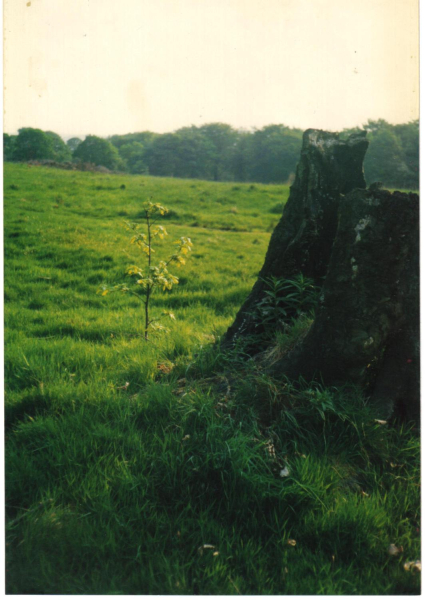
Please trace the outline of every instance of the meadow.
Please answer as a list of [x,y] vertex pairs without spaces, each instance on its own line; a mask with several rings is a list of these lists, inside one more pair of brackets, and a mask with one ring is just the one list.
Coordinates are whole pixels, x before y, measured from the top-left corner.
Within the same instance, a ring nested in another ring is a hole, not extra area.
[[[225,351],[218,343],[256,280],[272,232],[289,194],[286,185],[225,183],[68,171],[6,163],[4,174],[6,524],[6,592],[20,594],[418,594],[420,573],[403,565],[420,557],[419,433],[412,424],[380,423],[359,393],[352,389],[326,389],[309,383],[299,387],[266,375],[262,362],[247,358],[244,350]],[[142,204],[150,199],[169,208],[164,224],[170,234],[157,249],[159,258],[166,256],[173,240],[189,235],[194,245],[190,261],[177,273],[180,285],[153,297],[153,315],[172,309],[177,320],[168,324],[170,331],[144,340],[143,308],[138,299],[126,294],[98,295],[99,286],[126,282],[125,267],[140,261],[123,222],[142,220]],[[294,343],[302,324],[272,339],[272,347]]]

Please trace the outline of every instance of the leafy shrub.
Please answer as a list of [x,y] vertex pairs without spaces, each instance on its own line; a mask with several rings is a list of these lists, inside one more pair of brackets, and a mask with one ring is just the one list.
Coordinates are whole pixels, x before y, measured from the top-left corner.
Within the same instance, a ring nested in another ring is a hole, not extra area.
[[300,316],[301,314],[313,311],[318,301],[319,293],[319,288],[315,286],[312,279],[305,277],[302,273],[290,279],[278,278],[272,276],[262,281],[266,284],[266,288],[264,296],[256,306],[255,315],[257,323],[266,330],[278,329],[278,326],[288,324],[295,318]]

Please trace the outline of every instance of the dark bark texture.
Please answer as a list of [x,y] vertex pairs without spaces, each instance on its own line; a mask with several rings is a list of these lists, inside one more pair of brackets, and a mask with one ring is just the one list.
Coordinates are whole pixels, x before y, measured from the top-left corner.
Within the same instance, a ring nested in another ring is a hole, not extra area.
[[241,336],[255,333],[259,326],[252,315],[254,308],[262,298],[266,287],[263,280],[270,276],[289,278],[299,273],[313,279],[317,285],[321,284],[326,274],[332,246],[336,232],[339,197],[355,188],[366,188],[362,166],[368,143],[364,133],[351,135],[347,140],[341,140],[337,134],[316,130],[307,130],[304,134],[300,161],[297,166],[295,181],[290,190],[290,195],[282,216],[272,235],[263,267],[251,293],[241,308],[235,321],[226,334],[225,343],[233,342]]
[[391,193],[374,185],[367,191],[361,167],[368,144],[363,135],[354,135],[344,141],[334,134],[309,129],[304,135],[301,160],[297,168],[296,179],[282,217],[272,236],[263,268],[253,289],[226,335],[225,343],[234,343],[243,336],[260,332],[253,309],[263,297],[265,290],[264,278],[271,276],[289,278],[299,273],[311,278],[321,287],[321,296],[313,324],[301,343],[271,366],[272,371],[295,381],[302,377],[307,381],[318,380],[327,385],[353,384],[362,388],[378,408],[380,416],[388,417],[395,411],[417,420],[419,412],[419,198],[417,194]]
[[302,377],[307,380],[320,379],[327,385],[355,384],[362,387],[379,407],[380,414],[387,417],[395,409],[415,419],[419,411],[419,246],[418,215],[419,199],[416,194],[390,193],[384,190],[355,190],[342,198],[339,204],[339,223],[326,278],[314,322],[303,342],[274,366],[275,371],[286,374],[292,380]]

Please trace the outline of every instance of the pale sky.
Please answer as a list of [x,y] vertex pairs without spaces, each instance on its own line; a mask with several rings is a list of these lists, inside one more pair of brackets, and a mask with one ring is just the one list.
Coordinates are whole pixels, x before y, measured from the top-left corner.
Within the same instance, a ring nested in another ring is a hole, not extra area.
[[418,1],[413,0],[4,0],[5,55],[4,60],[5,98],[4,130],[15,134],[20,127],[34,127],[54,131],[66,138],[91,134],[102,136],[148,130],[161,133],[192,125],[221,122],[245,129],[278,123],[305,129],[309,127],[336,130],[363,124],[368,119],[382,118],[392,123],[406,122],[419,117],[418,56]]

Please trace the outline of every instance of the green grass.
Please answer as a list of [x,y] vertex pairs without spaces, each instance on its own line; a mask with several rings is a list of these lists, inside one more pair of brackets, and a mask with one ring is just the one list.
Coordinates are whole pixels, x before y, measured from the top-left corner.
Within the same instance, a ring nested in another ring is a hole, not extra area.
[[[283,186],[257,186],[72,172],[5,164],[5,295],[7,592],[22,594],[418,594],[421,578],[403,569],[405,561],[419,559],[419,437],[410,425],[380,425],[360,395],[352,389],[325,390],[316,386],[291,387],[286,381],[267,378],[261,361],[246,360],[242,350],[227,354],[217,344],[248,293],[263,262],[270,235],[289,190]],[[138,218],[143,201],[151,198],[172,210],[166,223],[171,240],[189,234],[195,249],[174,291],[154,296],[154,315],[169,307],[178,316],[169,333],[144,342],[142,308],[137,299],[127,295],[97,296],[99,284],[125,281],[124,268],[135,262],[122,221]],[[302,321],[276,339],[279,353],[298,341],[309,321]],[[387,553],[391,542],[404,549],[396,558]],[[290,475],[279,477],[286,465]]]

